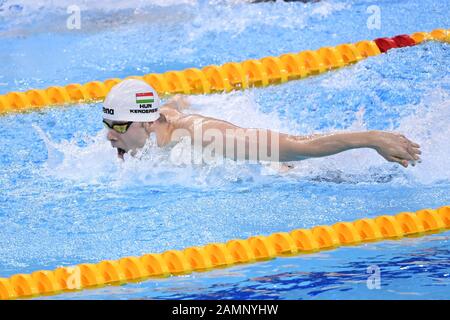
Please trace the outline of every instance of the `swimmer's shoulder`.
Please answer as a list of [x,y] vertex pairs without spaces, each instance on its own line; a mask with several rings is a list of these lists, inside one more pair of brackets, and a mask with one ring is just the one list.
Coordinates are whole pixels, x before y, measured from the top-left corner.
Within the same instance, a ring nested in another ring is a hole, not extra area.
[[163,106],[159,109],[159,112],[165,116],[168,121],[174,120],[178,119],[183,116],[183,113],[176,109],[170,106],[165,106],[167,105]]
[[181,120],[189,122],[193,122],[196,120],[204,120],[208,118],[198,114],[186,114],[174,107],[170,104],[167,104],[162,106],[159,110],[161,114],[163,114],[166,118],[166,119],[170,121]]

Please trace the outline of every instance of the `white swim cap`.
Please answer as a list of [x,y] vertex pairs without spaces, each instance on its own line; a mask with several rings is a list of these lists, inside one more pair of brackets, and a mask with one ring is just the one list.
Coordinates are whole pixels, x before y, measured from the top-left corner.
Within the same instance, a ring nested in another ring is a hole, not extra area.
[[151,122],[157,120],[160,116],[159,112],[160,100],[156,91],[149,85],[143,81],[135,79],[127,79],[119,83],[112,88],[106,97],[103,108],[103,118],[107,120],[118,121]]

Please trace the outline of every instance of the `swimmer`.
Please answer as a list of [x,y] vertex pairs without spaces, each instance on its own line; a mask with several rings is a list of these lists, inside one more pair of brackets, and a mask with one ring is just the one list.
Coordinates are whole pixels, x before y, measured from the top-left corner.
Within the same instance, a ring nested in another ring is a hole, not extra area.
[[[113,147],[117,149],[118,157],[123,159],[125,152],[135,156],[138,149],[142,148],[151,134],[155,134],[158,147],[172,146],[184,137],[190,138],[192,145],[199,144],[203,149],[209,147],[213,142],[220,146],[213,151],[221,156],[237,160],[247,160],[266,161],[283,163],[311,158],[328,156],[352,149],[363,148],[371,148],[388,161],[397,163],[406,168],[410,163],[414,166],[416,162],[420,162],[420,146],[401,134],[375,130],[363,132],[339,132],[327,134],[316,134],[308,136],[297,136],[264,129],[248,128],[241,128],[229,122],[196,114],[183,114],[183,110],[189,107],[189,103],[185,97],[177,95],[161,106],[159,98],[155,90],[145,82],[135,79],[127,79],[114,86],[106,97],[103,108],[103,123],[108,129],[107,138]],[[240,144],[244,147],[239,153],[235,146]],[[266,152],[253,152],[265,148]]]

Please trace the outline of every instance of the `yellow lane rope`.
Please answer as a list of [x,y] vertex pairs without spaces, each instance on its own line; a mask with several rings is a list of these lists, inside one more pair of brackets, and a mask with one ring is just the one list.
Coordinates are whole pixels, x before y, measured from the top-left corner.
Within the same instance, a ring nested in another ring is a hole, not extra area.
[[[271,56],[258,59],[252,59],[241,62],[229,62],[220,66],[212,65],[201,68],[190,68],[179,71],[168,71],[161,74],[153,73],[141,76],[131,76],[126,78],[135,78],[143,80],[149,84],[162,96],[179,93],[184,94],[205,94],[217,92],[228,92],[233,90],[284,83],[288,81],[314,75],[355,63],[368,57],[380,54],[381,52],[375,41],[364,40],[353,44],[342,44],[335,47],[324,47],[317,50],[308,50],[297,53],[288,53],[275,57]],[[42,107],[102,101],[113,86],[123,80],[118,78],[113,78],[102,81],[92,81],[84,84],[74,83],[63,86],[53,86],[43,89],[31,89],[25,92],[10,92],[0,96],[0,115],[12,112],[32,111]],[[414,33],[410,37],[417,44],[426,40],[449,41],[450,31],[443,29],[436,29],[429,33],[425,32]]]

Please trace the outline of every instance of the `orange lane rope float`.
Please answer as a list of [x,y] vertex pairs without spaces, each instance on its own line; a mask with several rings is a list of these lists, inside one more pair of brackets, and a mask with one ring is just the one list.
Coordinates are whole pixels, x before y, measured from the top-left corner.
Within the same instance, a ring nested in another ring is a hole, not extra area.
[[[450,30],[437,29],[430,32],[417,32],[411,35],[401,35],[390,38],[379,38],[372,41],[361,41],[354,44],[344,44],[333,47],[324,47],[314,51],[308,50],[297,53],[291,53],[283,54],[277,57],[266,57],[259,59],[252,59],[241,62],[229,62],[220,66],[214,65],[206,66],[201,69],[191,68],[179,71],[168,71],[161,74],[153,73],[141,76],[131,76],[126,78],[137,78],[145,81],[153,87],[160,96],[164,96],[178,93],[187,94],[205,94],[217,92],[224,92],[258,86],[267,86],[322,73],[354,63],[366,58],[383,53],[393,48],[397,48],[416,45],[424,41],[433,40],[450,42]],[[38,108],[75,103],[93,102],[102,101],[113,86],[123,79],[113,78],[102,81],[93,81],[83,84],[74,83],[63,86],[53,86],[43,89],[31,89],[25,92],[10,92],[0,96],[0,115],[12,112],[32,111]]]
[[254,236],[247,239],[234,239],[224,243],[213,243],[202,246],[190,247],[183,250],[170,250],[155,254],[146,254],[139,257],[132,256],[114,260],[106,260],[95,264],[89,263],[80,264],[73,267],[61,267],[54,270],[44,270],[36,271],[30,274],[18,274],[5,278],[0,278],[0,299],[10,299],[55,294],[87,288],[94,288],[110,284],[121,284],[133,281],[139,281],[153,277],[163,277],[201,271],[230,266],[241,263],[249,263],[271,259],[280,256],[311,253],[334,248],[345,245],[357,245],[363,243],[391,239],[399,239],[410,236],[420,236],[445,230],[450,228],[450,206],[444,206],[437,209],[423,209],[416,212],[402,212],[396,215],[384,215],[373,218],[365,218],[350,222],[338,222],[331,226],[323,225],[314,227],[310,229],[298,229],[288,232],[280,232],[265,236]]

